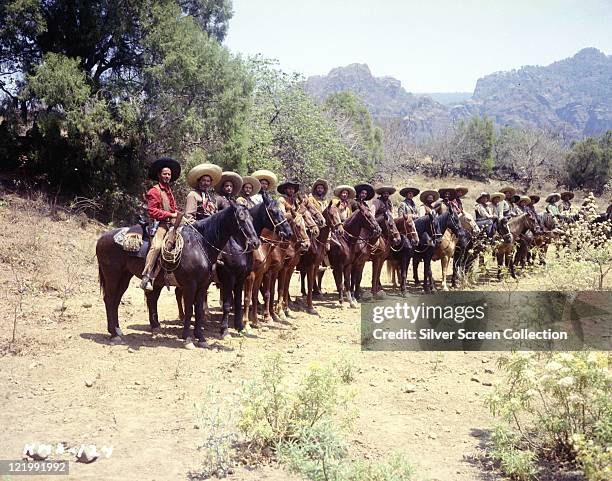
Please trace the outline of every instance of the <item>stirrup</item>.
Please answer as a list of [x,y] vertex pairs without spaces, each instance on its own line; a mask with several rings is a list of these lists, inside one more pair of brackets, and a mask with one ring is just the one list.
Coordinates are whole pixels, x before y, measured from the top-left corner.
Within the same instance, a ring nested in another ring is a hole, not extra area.
[[144,290],[147,291],[151,291],[154,289],[153,288],[152,284],[154,280],[150,279],[148,275],[144,275],[142,278],[141,282],[139,287]]

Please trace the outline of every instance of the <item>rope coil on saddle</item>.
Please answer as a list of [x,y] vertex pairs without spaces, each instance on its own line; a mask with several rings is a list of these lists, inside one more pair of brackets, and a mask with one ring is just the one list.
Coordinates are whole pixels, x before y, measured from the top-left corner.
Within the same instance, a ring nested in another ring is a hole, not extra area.
[[169,249],[164,238],[164,243],[161,252],[161,264],[164,269],[168,272],[172,272],[173,270],[177,269],[180,264],[182,254],[184,245],[184,240],[181,234],[177,232],[174,245]]

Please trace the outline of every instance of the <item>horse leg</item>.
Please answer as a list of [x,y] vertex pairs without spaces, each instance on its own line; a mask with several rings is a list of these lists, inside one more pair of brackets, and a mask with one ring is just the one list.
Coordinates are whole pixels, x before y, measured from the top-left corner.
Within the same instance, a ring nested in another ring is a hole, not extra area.
[[[246,277],[244,282],[244,286],[243,299],[244,299],[242,324],[245,326],[253,326],[253,321],[251,317],[252,316],[251,309],[253,286],[255,278],[255,273],[251,272]],[[255,314],[255,325],[256,323],[256,312]]]
[[445,292],[449,290],[446,280],[448,270],[449,258],[447,255],[443,255],[440,260],[441,260],[442,280],[442,288]]
[[240,275],[234,284],[233,298],[234,302],[234,327],[238,332],[242,332],[244,328],[243,322],[242,301],[244,281],[244,276]]
[[315,281],[316,273],[316,265],[313,263],[305,267],[305,271],[302,272],[306,274],[307,280],[307,306],[306,313],[313,315],[318,315],[317,311],[314,309],[312,299],[313,301],[313,289]]
[[338,294],[338,298],[339,304],[342,309],[343,306],[343,299],[344,295],[343,288],[344,285],[343,280],[343,270],[341,266],[337,266],[339,267],[333,268],[333,273],[336,286]]
[[183,286],[183,299],[185,314],[183,321],[182,339],[185,341],[185,347],[188,349],[193,349],[194,347],[191,336],[191,317],[193,316],[196,285],[190,285],[188,286]]
[[207,287],[205,288],[202,286],[198,286],[195,295],[195,328],[194,333],[195,337],[198,341],[198,347],[207,347],[206,340],[203,333],[203,323],[205,315],[204,306],[204,300],[206,296],[207,291]]
[[406,295],[406,290],[407,272],[410,260],[410,257],[402,252],[399,265],[400,270],[399,271],[399,282],[401,295],[404,296]]
[[222,339],[228,338],[230,337],[229,330],[229,318],[232,302],[232,288],[228,285],[232,283],[231,275],[226,275],[224,279],[220,279],[222,286],[220,294],[221,294],[222,310],[222,320],[220,334]]
[[423,259],[424,267],[424,273],[423,288],[425,293],[427,293],[431,292],[431,279],[429,275],[429,271],[431,268],[431,257],[426,255]]
[[317,270],[315,270],[316,274],[316,277],[314,285],[314,297],[317,298],[322,298],[322,280],[325,273],[325,269],[323,270],[318,271],[319,266],[317,266]]
[[[272,317],[275,322],[286,321],[286,317],[284,312],[283,299],[283,293],[284,271],[285,269],[281,268],[278,272],[276,276],[272,280],[272,286],[270,291],[271,295],[271,301],[270,301],[272,310],[271,313]],[[276,293],[277,299],[275,304],[274,302],[274,294]],[[277,291],[275,292],[275,286]]]
[[308,269],[306,266],[302,266],[302,269],[300,269],[300,281],[301,295],[304,297],[308,296],[308,294],[306,289],[306,285],[307,269]]
[[263,305],[263,321],[265,322],[270,321],[272,317],[271,315],[272,311],[273,291],[274,286],[272,273],[269,271],[264,274],[264,276],[262,284],[264,304]]
[[354,297],[352,297],[350,291],[352,279],[352,272],[351,265],[347,264],[344,268],[344,288],[347,293],[350,307],[357,308],[358,304]]
[[418,274],[418,267],[421,260],[421,257],[415,256],[413,259],[413,278],[415,287],[420,285],[420,282]]
[[145,291],[145,295],[148,309],[149,317],[149,321],[152,332],[156,332],[160,331],[160,325],[158,317],[157,307],[157,303],[163,286],[158,287],[154,286],[152,291]]
[[177,304],[178,310],[178,317],[181,321],[184,317],[184,311],[182,294],[182,290],[180,287],[176,287],[175,290],[175,296]]
[[[123,333],[119,326],[118,308],[122,297],[129,285],[132,274],[128,272],[121,273],[117,272],[112,276],[105,273],[100,268],[100,276],[104,278],[104,300],[107,317],[107,329],[111,337],[111,343],[120,343]],[[110,282],[111,276],[113,279],[120,278],[115,282]]]

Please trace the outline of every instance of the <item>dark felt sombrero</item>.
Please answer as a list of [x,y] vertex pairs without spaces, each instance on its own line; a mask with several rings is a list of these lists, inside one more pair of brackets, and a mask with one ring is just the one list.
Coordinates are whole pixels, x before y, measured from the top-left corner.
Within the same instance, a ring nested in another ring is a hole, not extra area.
[[532,202],[532,204],[536,204],[540,201],[541,197],[537,195],[529,195],[530,198]]
[[401,189],[399,193],[402,197],[406,197],[407,193],[409,192],[413,192],[413,196],[417,196],[420,192],[421,191],[417,188],[413,187],[405,187]]
[[562,200],[570,200],[574,198],[574,193],[570,191],[565,191],[560,194]]
[[558,202],[561,198],[560,194],[558,193],[550,193],[546,198],[546,202],[549,203],[554,203]]
[[374,188],[371,184],[367,183],[362,183],[354,186],[355,192],[356,190],[357,196],[362,190],[366,190],[368,194],[365,200],[370,200],[374,197],[375,193]]
[[419,198],[424,204],[427,197],[427,196],[432,195],[433,197],[433,201],[439,200],[440,196],[440,195],[437,191],[433,190],[426,190],[422,192],[421,191]]
[[278,193],[282,194],[286,194],[286,189],[291,186],[294,187],[294,188],[297,193],[300,189],[300,184],[297,180],[293,179],[284,182],[278,185],[277,190]]
[[179,162],[173,158],[167,157],[163,157],[154,161],[149,167],[148,171],[148,175],[149,179],[156,181],[158,180],[158,175],[161,170],[166,167],[170,168],[171,172],[171,182],[175,181],[180,175],[181,171],[181,167]]

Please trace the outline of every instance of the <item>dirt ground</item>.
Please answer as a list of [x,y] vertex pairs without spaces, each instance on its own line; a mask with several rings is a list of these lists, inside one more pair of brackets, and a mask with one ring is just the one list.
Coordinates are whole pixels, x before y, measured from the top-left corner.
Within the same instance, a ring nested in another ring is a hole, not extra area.
[[[89,464],[71,463],[71,474],[61,479],[82,480],[166,480],[185,479],[198,470],[203,432],[196,428],[197,403],[205,403],[211,387],[231,423],[237,421],[241,383],[257,376],[265,356],[274,351],[282,352],[291,376],[297,376],[311,363],[346,359],[357,367],[355,408],[360,412],[351,441],[356,452],[375,459],[399,451],[405,453],[415,467],[417,480],[464,481],[499,479],[477,461],[488,430],[495,423],[483,402],[496,377],[495,353],[361,352],[359,340],[359,310],[338,308],[330,274],[324,280],[325,299],[316,304],[320,317],[297,311],[288,324],[270,323],[255,332],[256,336],[241,342],[237,336],[227,341],[218,340],[218,295],[215,288],[210,291],[213,320],[207,326],[211,349],[183,349],[173,292],[163,291],[159,306],[163,332],[155,337],[149,332],[145,299],[134,278],[120,308],[120,323],[125,334],[126,345],[110,346],[107,335],[104,307],[99,291],[94,246],[100,228],[73,217],[55,222],[30,210],[27,224],[36,223],[35,239],[22,235],[26,226],[20,201],[11,197],[0,209],[0,286],[3,292],[0,313],[0,418],[0,459],[20,459],[25,443],[40,442],[78,447],[82,444],[113,447],[112,455]],[[229,479],[296,480],[278,465],[252,467],[239,465]],[[298,276],[293,276],[292,291],[295,297],[299,287]],[[10,343],[16,318],[16,342]],[[369,286],[369,267],[364,279]],[[25,275],[28,269],[37,275]]]

